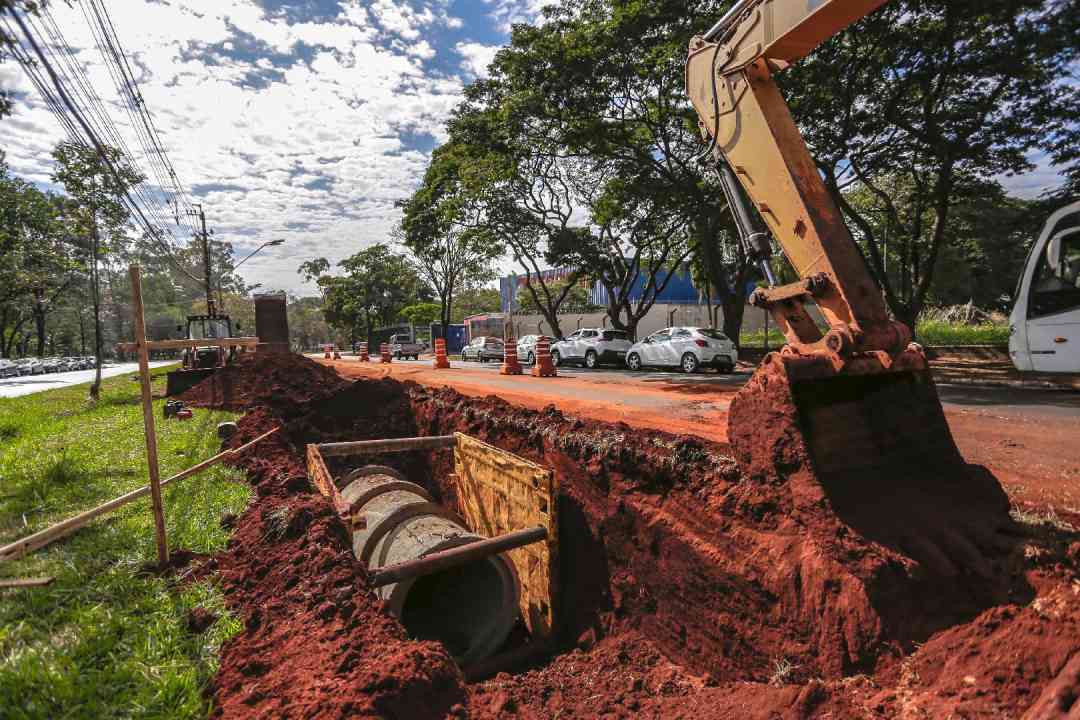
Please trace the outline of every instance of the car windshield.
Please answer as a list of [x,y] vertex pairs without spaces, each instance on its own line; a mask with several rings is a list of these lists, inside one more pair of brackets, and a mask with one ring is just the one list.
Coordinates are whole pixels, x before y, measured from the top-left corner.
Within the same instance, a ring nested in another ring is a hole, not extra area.
[[602,339],[606,341],[621,340],[625,341],[630,339],[628,333],[621,331],[608,330],[602,333]]
[[718,340],[728,340],[727,336],[717,329],[711,328],[701,328],[697,330],[698,334],[711,339]]

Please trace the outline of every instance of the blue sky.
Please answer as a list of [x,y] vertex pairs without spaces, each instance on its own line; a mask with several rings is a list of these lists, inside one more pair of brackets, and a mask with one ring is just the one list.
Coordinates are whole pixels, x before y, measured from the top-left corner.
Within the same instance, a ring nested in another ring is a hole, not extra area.
[[[399,217],[393,203],[409,196],[421,178],[433,148],[444,139],[444,123],[467,83],[482,75],[493,54],[507,41],[512,22],[534,22],[546,0],[109,0],[109,11],[181,181],[205,208],[216,238],[232,241],[241,254],[272,238],[285,238],[286,244],[266,250],[242,267],[246,280],[266,287],[307,292],[294,268],[305,258],[324,256],[335,262],[374,242],[385,241]],[[47,186],[52,168],[49,152],[64,135],[16,64],[0,65],[0,84],[20,94],[15,116],[6,120],[0,144],[14,173]],[[53,15],[131,147],[139,147],[80,9],[53,2]]]
[[[285,244],[268,249],[242,267],[247,282],[306,294],[315,292],[294,271],[302,260],[322,255],[334,263],[368,245],[386,240],[400,217],[394,202],[409,196],[421,178],[433,148],[445,139],[444,124],[467,83],[481,75],[515,22],[536,22],[545,0],[108,0],[109,11],[182,184],[204,205],[216,238],[233,242],[240,256],[270,239],[285,238]],[[16,64],[0,65],[0,85],[21,95],[14,117],[5,119],[0,144],[14,173],[46,186],[52,169],[50,152],[64,134]],[[131,147],[139,147],[80,9],[54,1],[52,13]],[[1034,156],[1037,170],[1001,181],[1013,191],[1030,198],[1060,180],[1044,157]],[[149,160],[136,157],[145,170]]]

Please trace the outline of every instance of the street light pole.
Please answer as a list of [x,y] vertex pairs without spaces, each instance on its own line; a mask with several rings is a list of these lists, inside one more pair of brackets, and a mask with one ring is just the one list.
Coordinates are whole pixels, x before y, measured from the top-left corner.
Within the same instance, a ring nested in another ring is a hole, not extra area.
[[277,246],[283,244],[286,240],[279,238],[264,243],[257,248],[240,261],[240,262],[233,266],[233,270],[234,270],[263,249],[270,246]]

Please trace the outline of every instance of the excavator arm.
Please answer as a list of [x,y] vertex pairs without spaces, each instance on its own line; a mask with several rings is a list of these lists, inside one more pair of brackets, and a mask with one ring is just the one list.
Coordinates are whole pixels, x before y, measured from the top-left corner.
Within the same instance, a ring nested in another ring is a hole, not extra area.
[[[890,320],[880,292],[820,176],[772,76],[810,52],[822,42],[883,4],[887,0],[741,0],[704,35],[692,39],[686,66],[686,88],[700,119],[700,127],[720,165],[722,184],[753,257],[764,258],[770,248],[744,204],[749,197],[801,279],[790,285],[758,289],[750,299],[751,304],[769,309],[795,351],[827,357],[840,370],[854,353],[878,351],[892,358],[906,350],[911,334],[903,324]],[[806,311],[806,303],[814,302],[830,327],[824,335]]]
[[[772,77],[828,38],[880,6],[886,0],[740,0],[711,30],[691,40],[685,81],[708,148],[717,161],[721,186],[752,259],[759,262],[771,286],[754,291],[751,303],[769,310],[789,340],[781,352],[767,354],[749,382],[733,397],[728,414],[728,439],[745,478],[787,484],[795,508],[829,505],[846,526],[876,542],[906,567],[921,566],[912,576],[945,578],[964,572],[988,573],[989,550],[1008,521],[1008,503],[998,483],[973,475],[956,448],[923,353],[906,326],[890,318],[880,292],[817,169]],[[769,270],[770,235],[776,239],[801,279],[795,283],[776,287]],[[814,304],[829,326],[823,333],[806,309]]]

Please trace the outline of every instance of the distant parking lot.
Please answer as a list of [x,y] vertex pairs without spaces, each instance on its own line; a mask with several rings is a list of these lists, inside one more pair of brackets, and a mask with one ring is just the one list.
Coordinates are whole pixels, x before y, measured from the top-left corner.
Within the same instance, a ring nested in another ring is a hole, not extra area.
[[[0,379],[0,397],[16,397],[46,390],[87,383],[93,381],[94,369],[56,373],[31,375],[4,378]],[[130,363],[110,364],[106,363],[102,370],[102,377],[111,377],[129,372],[137,371],[138,363]],[[155,368],[175,363],[175,361],[156,361],[150,363],[150,367]]]

